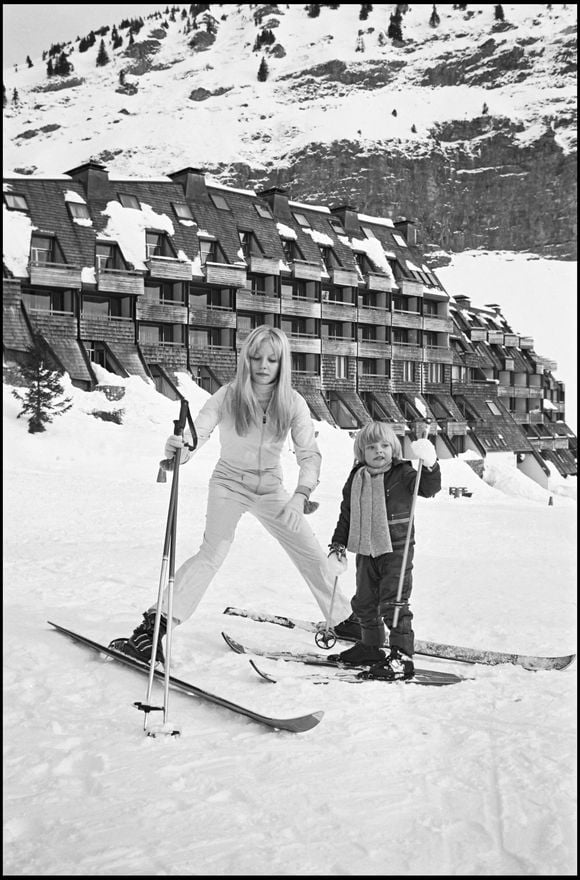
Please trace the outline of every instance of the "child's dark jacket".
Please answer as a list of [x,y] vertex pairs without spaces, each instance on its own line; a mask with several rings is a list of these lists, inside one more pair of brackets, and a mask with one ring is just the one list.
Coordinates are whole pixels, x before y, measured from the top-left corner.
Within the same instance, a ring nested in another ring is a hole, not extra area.
[[[391,468],[383,476],[388,521],[393,550],[403,547],[406,539],[413,494],[417,472],[408,460],[394,460]],[[355,473],[364,465],[360,463],[355,465],[344,486],[339,518],[331,541],[347,547],[349,535],[351,504],[351,487]],[[418,493],[424,497],[432,497],[441,490],[441,472],[438,462],[431,471],[422,468]],[[411,534],[411,544],[414,538],[414,525]]]

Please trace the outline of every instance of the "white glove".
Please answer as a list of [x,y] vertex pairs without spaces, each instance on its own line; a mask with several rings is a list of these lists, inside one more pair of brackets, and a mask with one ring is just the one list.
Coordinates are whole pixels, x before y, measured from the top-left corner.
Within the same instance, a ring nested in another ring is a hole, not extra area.
[[297,531],[300,527],[302,516],[304,515],[305,495],[296,492],[290,499],[278,517],[291,531]]
[[437,460],[437,456],[434,445],[427,439],[425,438],[412,442],[411,449],[413,457],[421,459],[426,467],[433,467]]
[[184,464],[192,457],[192,452],[185,444],[189,441],[182,435],[177,435],[173,434],[167,438],[164,451],[165,459],[174,459],[179,449],[182,449],[180,463]]
[[333,578],[339,577],[347,571],[348,567],[348,561],[346,555],[346,550],[344,546],[337,544],[331,544],[327,562],[327,568]]

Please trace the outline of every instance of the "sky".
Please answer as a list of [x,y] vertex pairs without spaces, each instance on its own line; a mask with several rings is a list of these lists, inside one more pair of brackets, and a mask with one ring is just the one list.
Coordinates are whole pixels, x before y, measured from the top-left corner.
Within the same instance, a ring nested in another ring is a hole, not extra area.
[[118,24],[122,19],[143,17],[152,12],[165,9],[167,4],[3,4],[3,68],[18,64],[24,64],[28,55],[34,58],[39,56],[54,43],[73,41],[104,25]]
[[[156,483],[158,464],[179,406],[139,378],[122,379],[100,369],[101,383],[120,385],[119,401],[63,384],[74,405],[42,434],[30,435],[9,386],[4,385],[4,535],[4,870],[7,876],[385,876],[574,876],[576,872],[576,665],[562,672],[529,672],[515,666],[470,666],[416,655],[416,666],[457,672],[473,679],[445,689],[376,682],[317,685],[305,679],[308,668],[264,659],[259,664],[279,681],[275,686],[257,678],[246,657],[231,653],[220,636],[222,629],[251,648],[316,651],[311,634],[222,615],[227,605],[318,621],[319,608],[286,555],[252,516],[242,518],[231,552],[192,618],[173,633],[173,673],[204,689],[273,717],[324,711],[322,722],[303,734],[278,733],[193,698],[171,693],[167,717],[181,737],[144,737],[142,716],[131,704],[146,697],[146,679],[80,648],[48,627],[47,619],[103,642],[130,633],[157,594],[171,481]],[[442,459],[442,492],[417,502],[413,608],[416,638],[486,649],[549,656],[576,651],[576,480],[555,477],[551,493],[523,475],[502,453],[491,454],[482,481],[463,459]],[[176,565],[197,550],[203,534],[209,477],[220,453],[217,432],[180,471]],[[321,504],[308,521],[325,548],[338,518],[342,487],[352,463],[352,438],[325,423],[315,423],[324,464],[314,498]],[[181,373],[178,384],[195,415],[208,395]],[[282,458],[286,486],[293,486],[298,468],[289,443]],[[350,598],[355,580],[352,554],[339,588]],[[123,409],[121,425],[93,415]],[[451,486],[469,486],[472,497],[453,498]]]

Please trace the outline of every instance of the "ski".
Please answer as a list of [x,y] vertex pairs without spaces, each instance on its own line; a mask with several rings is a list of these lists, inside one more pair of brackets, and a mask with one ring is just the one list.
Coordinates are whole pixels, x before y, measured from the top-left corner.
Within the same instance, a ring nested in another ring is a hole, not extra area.
[[[576,658],[576,654],[548,657],[507,653],[439,643],[431,641],[415,640],[415,653],[417,654],[473,664],[497,665],[508,664],[520,666],[530,671],[547,670],[563,670],[570,666]],[[259,622],[266,622],[292,629],[296,628],[307,632],[316,633],[319,627],[315,622],[295,619],[287,617],[255,612],[235,607],[226,607],[224,614],[244,617]],[[352,638],[340,637],[341,641],[351,642],[356,640]]]
[[[190,696],[194,696],[248,718],[269,728],[296,733],[305,732],[317,726],[323,717],[323,711],[312,712],[302,716],[286,718],[271,718],[202,689],[195,685],[171,676],[169,680],[170,686],[175,690]],[[97,652],[113,659],[143,674],[149,675],[149,666],[130,656],[110,648],[50,621],[46,621],[59,632],[69,637],[74,641]],[[163,671],[155,670],[155,677],[161,680],[165,679]]]
[[[468,680],[472,680],[450,673],[421,669],[415,669],[415,676],[410,679],[398,679],[391,681],[367,677],[366,667],[361,666],[357,667],[347,666],[339,662],[330,660],[327,655],[306,652],[296,653],[285,651],[267,651],[245,646],[238,642],[226,633],[222,632],[222,636],[232,651],[239,654],[252,654],[273,660],[281,660],[295,662],[318,667],[329,667],[337,670],[336,674],[325,676],[316,675],[307,677],[311,680],[322,683],[336,681],[355,683],[366,681],[378,681],[382,683],[393,684],[397,683],[430,686],[439,686],[455,684]],[[250,660],[250,664],[261,677],[275,683],[276,679],[261,670],[254,661]]]

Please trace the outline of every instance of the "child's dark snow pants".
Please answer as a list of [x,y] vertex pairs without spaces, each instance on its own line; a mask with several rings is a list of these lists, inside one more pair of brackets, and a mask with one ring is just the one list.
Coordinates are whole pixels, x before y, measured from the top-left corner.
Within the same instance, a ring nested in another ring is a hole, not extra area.
[[[412,657],[414,651],[414,633],[412,627],[413,616],[407,603],[400,608],[397,626],[393,629],[392,625],[395,608],[393,604],[396,600],[404,549],[400,549],[377,557],[356,555],[356,593],[351,602],[352,609],[361,624],[361,640],[363,644],[381,647],[385,642],[385,623],[390,632],[389,645],[400,649],[404,653]],[[401,602],[408,603],[412,588],[412,575],[414,548],[412,543],[408,552]]]

